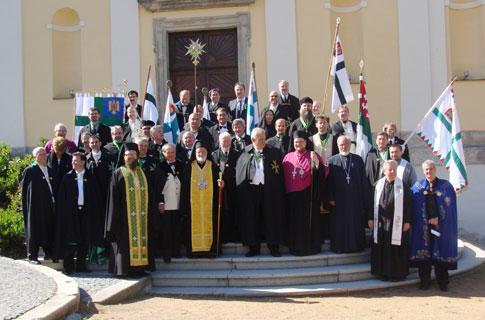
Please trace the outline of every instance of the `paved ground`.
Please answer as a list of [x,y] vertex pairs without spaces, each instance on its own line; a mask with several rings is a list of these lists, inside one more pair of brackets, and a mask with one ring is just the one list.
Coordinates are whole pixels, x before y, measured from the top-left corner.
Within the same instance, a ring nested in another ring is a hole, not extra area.
[[80,295],[81,301],[92,301],[91,297],[100,290],[110,286],[120,281],[119,279],[115,278],[111,275],[106,272],[93,272],[91,273],[74,273],[71,277],[75,279],[79,286],[80,290]]
[[30,268],[23,266],[8,258],[0,257],[0,319],[12,319],[39,305],[54,295],[57,287],[55,281],[41,273]]
[[416,320],[443,319],[485,319],[485,264],[475,271],[453,278],[448,292],[440,292],[435,283],[429,291],[422,291],[414,286],[352,294],[347,296],[336,296],[297,298],[260,298],[248,299],[210,298],[206,299],[199,297],[184,298],[180,297],[161,297],[147,296],[116,305],[99,307],[98,314],[93,315],[88,319],[114,319],[118,320],[127,319],[170,319],[199,320],[203,319],[220,320],[226,320],[269,319],[273,320],[286,319],[355,319],[363,320],[370,319]]

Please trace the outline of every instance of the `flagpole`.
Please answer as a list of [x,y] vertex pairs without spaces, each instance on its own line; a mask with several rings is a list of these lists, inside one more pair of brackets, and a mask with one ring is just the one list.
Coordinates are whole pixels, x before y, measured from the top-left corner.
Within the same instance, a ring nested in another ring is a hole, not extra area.
[[324,114],[328,93],[328,85],[330,78],[332,66],[335,50],[335,45],[341,20],[339,16],[336,20],[336,25],[332,47],[330,56],[329,65],[327,76],[325,84],[324,99],[323,98],[322,109],[321,114]]
[[408,144],[412,137],[416,132],[418,128],[424,119],[426,119],[442,98],[457,79],[457,77],[455,76],[448,85],[443,91],[439,97],[438,97],[430,108],[420,122],[416,125],[415,129],[411,132],[406,140],[403,145],[404,146],[406,146]]
[[[363,73],[364,63],[363,59],[361,59],[359,64],[360,68],[360,73],[359,82],[361,83],[363,80]],[[362,93],[361,95],[359,91],[359,109],[362,104],[363,98]]]
[[146,95],[148,88],[148,84],[150,77],[151,69],[151,65],[149,65],[149,67],[147,79],[146,84],[144,97],[142,106],[141,111],[141,117],[143,121],[144,110],[144,107],[146,99]]

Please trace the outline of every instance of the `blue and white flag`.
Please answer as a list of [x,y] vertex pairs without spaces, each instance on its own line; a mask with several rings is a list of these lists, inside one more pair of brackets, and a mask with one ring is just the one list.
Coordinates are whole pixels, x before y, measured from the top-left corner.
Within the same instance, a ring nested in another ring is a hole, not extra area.
[[149,79],[145,96],[145,98],[143,110],[143,114],[142,116],[143,120],[150,120],[154,122],[155,124],[158,122],[159,116],[158,110],[156,104],[155,96],[152,81],[153,80]]
[[250,82],[248,94],[247,114],[246,127],[246,132],[249,136],[253,128],[257,126],[259,122],[259,109],[258,104],[256,84],[254,72],[254,67],[251,72]]
[[170,143],[175,144],[177,143],[178,136],[180,135],[180,132],[177,120],[176,113],[176,107],[174,103],[172,94],[169,88],[165,109],[163,126],[164,136],[165,140]]
[[345,105],[349,102],[354,100],[354,98],[348,74],[346,70],[343,51],[341,41],[339,35],[337,35],[336,40],[334,54],[332,61],[332,65],[331,74],[334,78],[333,84],[332,105],[332,114],[341,106]]

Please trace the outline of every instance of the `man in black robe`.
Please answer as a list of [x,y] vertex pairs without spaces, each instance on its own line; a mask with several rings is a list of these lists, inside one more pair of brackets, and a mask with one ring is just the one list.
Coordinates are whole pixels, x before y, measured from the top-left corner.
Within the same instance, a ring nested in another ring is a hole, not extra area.
[[195,137],[193,133],[189,131],[185,131],[181,136],[180,143],[179,141],[176,145],[176,156],[177,160],[181,161],[184,166],[190,161],[191,156],[194,144],[195,144]]
[[338,137],[338,146],[340,153],[329,158],[329,173],[327,178],[328,190],[326,198],[331,207],[330,226],[330,238],[331,250],[337,253],[346,253],[362,251],[366,247],[365,230],[369,208],[369,199],[368,185],[365,174],[364,164],[360,156],[350,153],[351,140],[345,136]]
[[220,228],[218,228],[218,214],[219,188],[223,188],[224,183],[223,180],[219,180],[219,169],[215,163],[208,158],[208,152],[209,148],[200,141],[196,141],[191,157],[191,161],[187,163],[184,172],[184,180],[182,184],[180,211],[185,220],[185,230],[187,231],[186,246],[187,257],[191,258],[200,257],[216,258],[218,250],[217,244],[222,242],[218,241],[220,234]]
[[270,146],[280,150],[282,157],[283,157],[288,153],[288,149],[290,140],[289,136],[286,135],[287,127],[287,123],[285,119],[281,118],[277,120],[276,119],[275,127],[276,131],[276,135],[267,139],[266,143]]
[[[74,271],[81,272],[90,272],[86,267],[86,261],[89,245],[100,247],[104,245],[103,233],[104,223],[103,200],[95,177],[90,174],[85,168],[86,160],[86,156],[79,152],[75,152],[72,157],[72,170],[64,176],[59,189],[59,197],[57,203],[57,227],[56,238],[57,258],[64,258],[64,272],[71,275]],[[76,257],[76,264],[74,264],[74,257]]]
[[154,240],[156,235],[157,223],[161,209],[163,209],[163,196],[158,184],[150,186],[142,169],[137,166],[138,151],[136,145],[127,144],[124,153],[124,161],[125,165],[117,169],[113,174],[110,185],[105,233],[107,239],[111,244],[112,250],[109,263],[109,272],[119,277],[145,275],[145,270],[155,270],[155,244]]
[[207,129],[201,126],[202,119],[199,113],[191,113],[188,119],[188,128],[181,133],[180,140],[182,136],[185,132],[192,132],[196,139],[197,140],[202,142],[208,147],[210,153],[214,148],[214,143],[211,135]]
[[[94,177],[97,183],[101,201],[100,201],[102,220],[101,218],[103,228],[100,231],[99,237],[104,238],[104,225],[106,214],[107,195],[110,181],[113,170],[113,165],[111,156],[105,148],[101,148],[101,143],[97,135],[92,135],[89,143],[91,151],[86,156],[86,169],[90,175]],[[89,255],[89,260],[94,263],[103,264],[106,262],[106,257],[108,244],[103,242],[103,245],[98,247],[91,247]]]
[[[309,97],[305,97],[300,100],[300,117],[294,120],[290,126],[288,134],[290,138],[288,150],[290,151],[294,151],[293,140],[293,133],[296,131],[301,131],[305,132],[308,136],[312,136],[318,132],[316,125],[315,119],[312,112],[313,100]],[[310,140],[306,148],[309,150],[313,150],[313,144]]]
[[162,148],[165,144],[169,143],[164,139],[164,135],[163,128],[161,125],[154,125],[150,130],[151,139],[149,143],[149,149],[148,153],[152,155],[153,157],[159,161],[163,161],[164,160],[162,152]]
[[188,121],[188,119],[189,115],[193,112],[194,106],[190,100],[191,100],[191,94],[189,90],[181,90],[179,94],[179,95],[180,100],[175,103],[176,111],[176,116],[178,123],[179,129],[182,130],[185,126],[185,125]]
[[224,185],[221,218],[221,239],[222,243],[233,242],[240,242],[240,238],[237,223],[236,210],[237,204],[235,170],[237,161],[239,154],[236,150],[231,147],[231,137],[228,131],[219,135],[218,149],[212,153],[212,158],[219,168],[223,175]]
[[397,177],[397,162],[390,160],[386,160],[383,165],[384,177],[377,181],[374,198],[374,217],[368,220],[369,229],[373,229],[374,233],[371,257],[371,274],[381,276],[384,280],[399,281],[404,280],[409,273],[408,260],[408,254],[409,232],[413,211],[413,205],[409,187],[403,183],[401,179]]
[[31,263],[40,264],[38,260],[38,251],[41,246],[46,254],[51,252],[54,248],[55,205],[54,196],[52,185],[52,177],[50,170],[47,166],[47,154],[44,148],[38,147],[32,151],[35,163],[25,169],[23,173],[21,182],[22,190],[22,207],[27,246],[28,258]]
[[260,254],[260,243],[265,240],[272,256],[280,257],[279,247],[284,241],[285,220],[284,199],[284,179],[280,151],[272,147],[266,145],[264,129],[254,128],[251,134],[252,144],[248,146],[240,156],[236,165],[236,190],[238,197],[238,208],[239,228],[243,244],[249,246],[249,250],[245,256],[250,257]]

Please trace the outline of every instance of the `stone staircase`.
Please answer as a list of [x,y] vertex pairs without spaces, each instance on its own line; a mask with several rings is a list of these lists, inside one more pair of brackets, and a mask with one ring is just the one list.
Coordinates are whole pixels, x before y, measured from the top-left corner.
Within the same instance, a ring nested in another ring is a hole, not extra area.
[[[262,247],[262,255],[246,259],[244,255],[247,249],[238,244],[228,244],[223,247],[224,255],[216,259],[193,259],[183,258],[173,259],[169,265],[157,259],[157,271],[152,274],[152,285],[147,292],[157,295],[190,295],[241,296],[261,296],[325,294],[361,290],[383,288],[414,283],[418,279],[416,270],[412,270],[407,280],[402,282],[385,282],[377,279],[370,274],[370,249],[359,253],[343,254],[337,254],[330,252],[327,243],[322,248],[322,252],[316,255],[303,257],[297,257],[284,253],[282,257],[276,258],[269,255],[267,248]],[[460,271],[467,270],[477,265],[476,252],[472,249],[468,248],[460,241]]]

